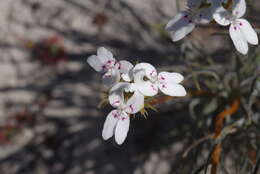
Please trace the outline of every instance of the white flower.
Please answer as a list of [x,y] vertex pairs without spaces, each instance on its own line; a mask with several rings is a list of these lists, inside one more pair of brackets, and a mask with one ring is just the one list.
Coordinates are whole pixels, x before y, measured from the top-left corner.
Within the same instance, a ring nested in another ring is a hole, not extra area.
[[135,66],[133,70],[134,74],[134,81],[133,85],[135,89],[139,90],[144,96],[153,96],[157,94],[159,89],[165,94],[171,96],[184,96],[186,95],[186,91],[183,86],[179,84],[184,78],[180,73],[160,72],[157,76],[157,72],[156,70],[151,64],[147,63],[140,63]]
[[109,93],[109,101],[111,105],[117,109],[111,111],[108,115],[105,121],[102,132],[102,136],[104,140],[106,140],[110,138],[114,135],[115,135],[115,141],[120,145],[124,142],[127,136],[128,130],[129,130],[130,122],[129,114],[134,114],[144,107],[144,96],[136,90],[131,97],[126,101],[125,100],[124,93],[129,91],[130,87],[130,83],[125,82],[121,82],[112,87]]
[[99,47],[97,51],[97,55],[93,55],[89,57],[88,58],[87,60],[88,64],[98,72],[102,73],[103,75],[102,77],[104,84],[108,86],[108,87],[112,87],[113,86],[120,81],[121,76],[120,76],[122,73],[122,78],[126,81],[130,79],[128,79],[129,75],[128,74],[130,69],[132,69],[133,65],[129,62],[124,60],[117,62],[113,55],[110,51],[103,47]]
[[201,2],[201,0],[187,0],[187,5],[188,9],[177,14],[174,18],[170,20],[166,26],[166,30],[170,32],[172,40],[174,41],[178,41],[185,37],[188,34],[194,29],[196,24],[204,24],[209,23],[212,19],[212,13],[211,8],[200,8]]
[[248,43],[252,44],[253,45],[257,45],[258,43],[258,37],[256,33],[250,24],[247,20],[240,18],[245,14],[246,10],[246,4],[245,0],[233,0],[232,5],[232,14],[221,6],[218,7],[215,11],[213,15],[213,17],[218,24],[225,26],[230,25],[229,32],[231,38],[234,44],[236,49],[242,54],[247,54],[248,50]]

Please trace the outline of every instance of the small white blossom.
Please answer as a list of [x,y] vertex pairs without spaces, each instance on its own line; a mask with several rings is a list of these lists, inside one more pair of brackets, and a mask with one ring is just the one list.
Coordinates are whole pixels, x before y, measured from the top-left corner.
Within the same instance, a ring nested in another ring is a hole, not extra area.
[[138,90],[145,96],[153,96],[157,94],[159,89],[165,94],[171,96],[185,96],[186,92],[185,88],[181,85],[179,83],[184,79],[182,75],[178,73],[172,72],[173,73],[167,72],[160,72],[158,75],[156,70],[151,64],[147,63],[140,63],[135,66],[133,70],[134,74],[134,82],[133,86]]
[[97,51],[97,55],[91,55],[87,60],[88,64],[98,72],[102,73],[103,74],[102,78],[105,85],[109,87],[111,87],[113,86],[120,81],[121,76],[120,76],[122,73],[122,77],[126,82],[129,78],[129,75],[128,75],[130,68],[131,70],[133,66],[130,62],[123,60],[118,62],[113,56],[113,55],[110,51],[103,47],[99,47]]
[[229,33],[232,40],[234,44],[236,49],[242,54],[247,54],[248,50],[248,43],[252,44],[253,45],[257,45],[258,43],[258,37],[256,33],[250,24],[246,19],[240,18],[245,14],[246,10],[246,4],[245,0],[233,0],[232,3],[232,13],[231,13],[222,7],[221,5],[217,7],[213,15],[213,17],[218,24],[225,26],[230,25],[229,29]]
[[209,23],[212,19],[212,9],[210,8],[200,8],[201,2],[201,0],[188,0],[187,3],[187,10],[182,11],[176,15],[173,19],[170,20],[166,26],[166,30],[170,32],[171,37],[174,42],[182,39],[194,29],[196,24],[205,24]]
[[123,82],[119,82],[121,83],[117,83],[113,88],[112,87],[109,93],[109,101],[111,105],[117,109],[111,111],[108,115],[105,121],[102,132],[102,136],[104,140],[106,140],[110,138],[114,135],[115,135],[115,141],[120,145],[124,142],[127,136],[128,130],[129,130],[130,122],[129,114],[134,114],[140,111],[144,106],[144,96],[136,90],[131,97],[126,101],[125,100],[124,94],[125,92],[129,92],[130,84],[131,83]]

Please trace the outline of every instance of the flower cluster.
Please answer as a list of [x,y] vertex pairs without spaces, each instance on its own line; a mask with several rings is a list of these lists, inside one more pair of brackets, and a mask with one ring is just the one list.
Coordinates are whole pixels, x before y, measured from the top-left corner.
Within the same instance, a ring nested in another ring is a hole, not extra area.
[[176,15],[173,19],[170,20],[166,26],[166,30],[170,32],[171,37],[174,42],[182,39],[194,29],[196,25],[206,24],[210,23],[214,19],[220,26],[226,26],[230,25],[229,29],[229,33],[232,40],[234,44],[236,49],[242,54],[247,54],[248,50],[248,43],[254,45],[258,45],[258,38],[256,33],[250,24],[246,19],[240,18],[245,15],[246,9],[246,4],[245,0],[232,0],[232,10],[226,7],[224,8],[223,4],[230,3],[223,0],[187,0],[187,10],[182,11]]
[[101,73],[104,85],[108,87],[108,100],[110,104],[114,109],[108,114],[103,127],[102,136],[105,141],[115,135],[115,141],[120,145],[125,141],[130,125],[130,114],[136,114],[144,108],[147,98],[154,96],[160,91],[165,94],[171,96],[186,96],[186,91],[183,86],[179,84],[184,78],[181,74],[174,72],[163,72],[157,73],[157,70],[150,63],[139,63],[134,66],[132,63],[124,60],[118,61],[114,58],[112,53],[103,47],[97,49],[97,55],[90,56],[87,60],[88,64],[98,72]]

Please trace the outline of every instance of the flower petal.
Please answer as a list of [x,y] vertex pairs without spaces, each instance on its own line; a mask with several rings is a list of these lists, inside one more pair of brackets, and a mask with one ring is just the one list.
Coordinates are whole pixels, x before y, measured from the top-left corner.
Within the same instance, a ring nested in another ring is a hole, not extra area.
[[213,17],[216,22],[221,25],[224,26],[230,25],[232,16],[233,15],[221,6],[215,7],[214,9],[214,4],[212,8],[213,13]]
[[156,85],[149,80],[146,80],[145,82],[144,78],[147,77],[145,72],[146,71],[142,69],[140,70],[135,70],[134,77],[134,84],[133,84],[135,88],[141,92],[144,96],[153,96],[157,94],[158,93],[158,89],[157,85]]
[[159,86],[160,90],[165,94],[171,96],[184,96],[186,95],[186,91],[184,87],[182,85],[173,83],[160,83]]
[[139,91],[135,91],[132,97],[129,98],[126,104],[127,107],[124,109],[127,113],[132,114],[134,114],[140,111],[144,106],[144,97]]
[[168,30],[169,31],[173,42],[179,41],[192,31],[195,27],[194,21],[193,21],[191,16],[190,15],[187,11],[183,11],[175,16],[172,20],[170,20],[166,26],[166,30]]
[[110,69],[109,69],[107,73],[105,73],[102,77],[103,84],[109,88],[110,88],[120,81],[120,73],[118,69],[114,68]]
[[184,78],[180,73],[171,72],[173,73],[167,72],[160,72],[158,76],[158,78],[159,82],[172,83],[176,83],[176,84],[181,82]]
[[247,20],[243,19],[239,19],[237,20],[239,23],[239,27],[241,30],[241,31],[246,39],[250,44],[257,45],[258,43],[258,37],[255,31]]
[[171,20],[170,20],[166,26],[166,30],[170,32],[171,37],[174,42],[177,41],[181,40],[183,38],[188,34],[194,29],[195,25],[193,22],[192,18],[189,13],[190,12],[184,11],[183,11],[179,13]]
[[117,144],[121,145],[125,140],[127,136],[129,129],[130,123],[130,119],[128,115],[124,112],[121,112],[118,123],[117,124],[115,130],[115,140],[117,143]]
[[104,69],[102,68],[103,64],[100,60],[96,55],[91,55],[93,56],[89,56],[87,60],[88,64],[94,69],[96,70],[94,71],[100,72]]
[[229,33],[234,44],[236,49],[242,54],[244,55],[247,54],[248,50],[248,44],[245,37],[244,36],[244,35],[241,30],[240,30],[238,26],[231,24],[229,29]]
[[123,61],[119,61],[119,68],[121,73],[128,73],[133,67],[132,63],[128,62],[130,61],[121,60]]
[[113,58],[114,60],[113,55],[110,51],[103,47],[99,47],[97,51],[97,55],[101,60],[104,64],[105,63],[109,60],[113,60]]
[[120,61],[118,62],[119,66],[120,73],[122,74],[121,76],[124,81],[128,81],[128,82],[132,80],[133,79],[131,71],[133,68],[132,62],[131,64],[129,61],[121,60],[123,61]]
[[245,0],[232,0],[233,4],[232,2],[232,13],[236,18],[240,18],[241,17],[245,14],[246,10],[246,4]]
[[117,110],[112,110],[108,115],[106,118],[106,119],[103,126],[102,135],[103,139],[106,140],[113,136],[115,127],[117,123],[119,118],[119,114]]
[[108,96],[109,102],[113,107],[118,107],[122,105],[123,103],[124,105],[124,91],[127,91],[129,87],[130,89],[130,84],[126,82],[120,82],[118,83],[110,89],[109,94],[109,98]]
[[134,73],[141,71],[139,70],[144,70],[145,72],[145,76],[150,79],[153,80],[151,79],[156,79],[157,77],[157,71],[154,66],[148,63],[140,63],[135,66],[133,72],[134,70]]

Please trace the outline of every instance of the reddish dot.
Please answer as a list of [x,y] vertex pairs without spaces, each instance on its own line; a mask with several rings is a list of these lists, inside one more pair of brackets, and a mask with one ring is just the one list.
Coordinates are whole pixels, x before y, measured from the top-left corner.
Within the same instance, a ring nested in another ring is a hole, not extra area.
[[117,118],[117,113],[113,113],[114,118]]
[[129,107],[133,113],[134,110],[133,105],[130,105]]
[[165,79],[162,75],[160,78],[161,80],[165,80]]

